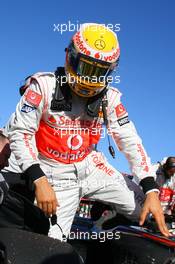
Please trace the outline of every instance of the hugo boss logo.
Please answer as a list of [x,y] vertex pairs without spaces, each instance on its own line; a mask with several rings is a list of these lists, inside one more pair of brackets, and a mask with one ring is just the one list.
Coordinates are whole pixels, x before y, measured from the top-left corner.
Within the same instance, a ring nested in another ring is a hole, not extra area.
[[126,124],[129,123],[129,120],[127,115],[126,117],[125,117],[118,119],[118,123],[121,127],[122,126]]

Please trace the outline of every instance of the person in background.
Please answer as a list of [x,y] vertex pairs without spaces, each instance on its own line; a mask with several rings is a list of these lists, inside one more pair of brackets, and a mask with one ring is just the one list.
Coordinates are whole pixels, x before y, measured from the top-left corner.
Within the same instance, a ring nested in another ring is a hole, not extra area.
[[166,214],[171,215],[175,213],[175,157],[170,157],[162,159],[162,162],[158,162],[155,166],[154,164],[154,168],[156,172],[156,181],[159,187],[160,192],[159,196],[160,200],[163,210],[164,214]]

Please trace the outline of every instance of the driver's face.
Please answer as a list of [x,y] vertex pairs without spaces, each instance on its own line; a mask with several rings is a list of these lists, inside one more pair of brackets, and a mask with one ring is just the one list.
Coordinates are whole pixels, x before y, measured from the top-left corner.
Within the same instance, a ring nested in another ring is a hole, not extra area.
[[172,177],[175,173],[175,168],[171,168],[166,171],[166,172],[169,177]]
[[5,140],[4,142],[0,144],[0,170],[4,169],[3,168],[8,166],[9,165],[8,160],[10,156],[11,152],[10,147],[8,140]]

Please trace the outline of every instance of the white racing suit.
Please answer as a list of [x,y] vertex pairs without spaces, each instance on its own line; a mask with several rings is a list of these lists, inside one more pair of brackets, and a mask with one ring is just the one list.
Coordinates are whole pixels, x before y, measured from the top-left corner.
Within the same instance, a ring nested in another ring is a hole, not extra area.
[[[28,87],[17,106],[16,111],[11,117],[9,122],[6,127],[11,143],[11,147],[13,154],[9,162],[8,171],[21,172],[26,172],[35,180],[45,174],[55,191],[60,206],[57,211],[57,220],[65,235],[68,235],[80,198],[84,196],[89,196],[96,199],[111,203],[116,207],[117,211],[136,220],[139,215],[141,206],[140,205],[143,201],[143,193],[138,185],[135,184],[110,165],[102,153],[95,150],[93,146],[98,143],[100,137],[107,133],[102,126],[103,120],[101,113],[95,118],[88,116],[85,110],[87,99],[79,97],[72,93],[72,107],[71,111],[67,111],[57,112],[50,109],[51,102],[54,92],[56,83],[56,79],[53,73],[39,73],[32,76],[27,82]],[[132,122],[128,118],[128,114],[120,101],[121,93],[115,88],[109,87],[107,93],[108,103],[108,107],[107,111],[109,124],[108,131],[112,136],[120,151],[124,153],[130,164],[132,174],[136,176],[139,182],[147,177],[153,178],[150,161]],[[50,236],[60,238],[59,228],[55,225],[50,228]],[[150,185],[145,188],[145,192],[155,188]],[[15,166],[14,155],[18,164]]]

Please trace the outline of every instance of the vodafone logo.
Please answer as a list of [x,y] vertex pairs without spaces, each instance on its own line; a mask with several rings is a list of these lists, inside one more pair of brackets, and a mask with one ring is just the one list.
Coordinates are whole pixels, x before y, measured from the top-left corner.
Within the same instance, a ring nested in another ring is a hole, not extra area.
[[119,57],[119,53],[120,53],[119,49],[116,51],[111,55],[109,56],[104,56],[104,60],[108,62],[109,61],[115,60]]
[[70,135],[68,138],[67,142],[67,146],[72,150],[76,150],[80,148],[82,146],[83,140],[81,136],[79,135]]
[[78,31],[74,37],[74,40],[76,44],[80,50],[82,52],[87,55],[90,55],[91,54],[90,50],[89,50],[84,46],[84,42],[80,35],[80,31],[79,33]]

